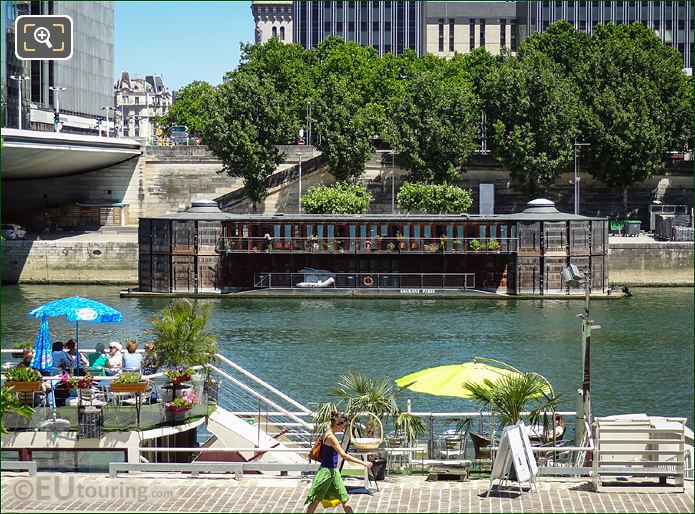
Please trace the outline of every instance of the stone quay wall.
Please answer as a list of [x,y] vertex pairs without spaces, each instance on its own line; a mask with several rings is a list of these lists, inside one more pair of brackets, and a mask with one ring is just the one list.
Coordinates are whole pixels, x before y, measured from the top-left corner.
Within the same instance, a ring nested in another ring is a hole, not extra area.
[[611,241],[609,253],[609,282],[615,284],[638,286],[672,286],[683,285],[692,286],[694,282],[693,242],[617,242]]
[[39,241],[28,240],[24,241],[2,241],[2,283],[71,284],[129,284],[134,285],[138,283],[138,245],[134,242],[81,242]]

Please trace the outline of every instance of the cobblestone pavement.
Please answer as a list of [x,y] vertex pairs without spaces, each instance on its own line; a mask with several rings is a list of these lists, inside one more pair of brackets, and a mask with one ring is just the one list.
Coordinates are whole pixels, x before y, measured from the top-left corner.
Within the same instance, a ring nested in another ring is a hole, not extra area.
[[[112,480],[102,475],[40,473],[35,477],[28,477],[15,473],[3,473],[1,512],[286,512],[304,511],[304,498],[309,484],[309,480],[292,478],[245,478],[241,481],[222,475],[197,478],[139,474]],[[529,493],[526,488],[521,496],[517,490],[494,491],[489,498],[483,497],[489,481],[479,480],[464,483],[452,482],[425,482],[423,477],[408,477],[380,483],[380,493],[351,495],[351,502],[357,512],[667,512],[693,512],[693,482],[686,482],[686,493],[657,494],[639,493],[594,493],[586,480],[545,480],[539,484],[538,492]],[[348,480],[347,485],[360,485],[354,480]]]

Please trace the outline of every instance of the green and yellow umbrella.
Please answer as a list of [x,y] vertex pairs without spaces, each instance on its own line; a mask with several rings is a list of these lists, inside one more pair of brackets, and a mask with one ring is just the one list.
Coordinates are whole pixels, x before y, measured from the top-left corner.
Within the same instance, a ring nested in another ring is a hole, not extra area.
[[463,398],[473,398],[473,394],[463,385],[467,383],[474,383],[484,385],[486,380],[494,382],[502,376],[521,373],[510,366],[503,368],[490,365],[476,361],[450,365],[446,365],[425,369],[405,376],[395,381],[398,386],[412,391],[441,396],[449,396]]

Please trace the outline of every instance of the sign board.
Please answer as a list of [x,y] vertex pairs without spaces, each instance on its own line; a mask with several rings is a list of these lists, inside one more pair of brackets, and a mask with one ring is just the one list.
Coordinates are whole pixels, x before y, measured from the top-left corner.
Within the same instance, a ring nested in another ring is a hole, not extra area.
[[515,480],[520,483],[525,482],[533,482],[538,471],[537,465],[531,447],[530,441],[528,437],[528,428],[522,423],[505,427],[502,435],[490,478],[490,487],[487,492],[492,488],[492,484],[494,480],[503,480],[509,478],[512,464],[514,466],[515,476]]
[[479,186],[479,215],[489,215],[494,214],[494,184],[481,183]]

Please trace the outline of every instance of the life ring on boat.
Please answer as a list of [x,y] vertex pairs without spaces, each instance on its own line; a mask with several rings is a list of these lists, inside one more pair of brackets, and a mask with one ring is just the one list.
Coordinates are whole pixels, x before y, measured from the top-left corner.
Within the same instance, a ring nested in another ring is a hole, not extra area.
[[370,276],[366,276],[363,281],[364,285],[367,287],[372,287],[374,283],[374,281],[372,277]]
[[369,240],[368,239],[365,243],[365,249],[369,251],[371,251],[372,247],[372,242]]

